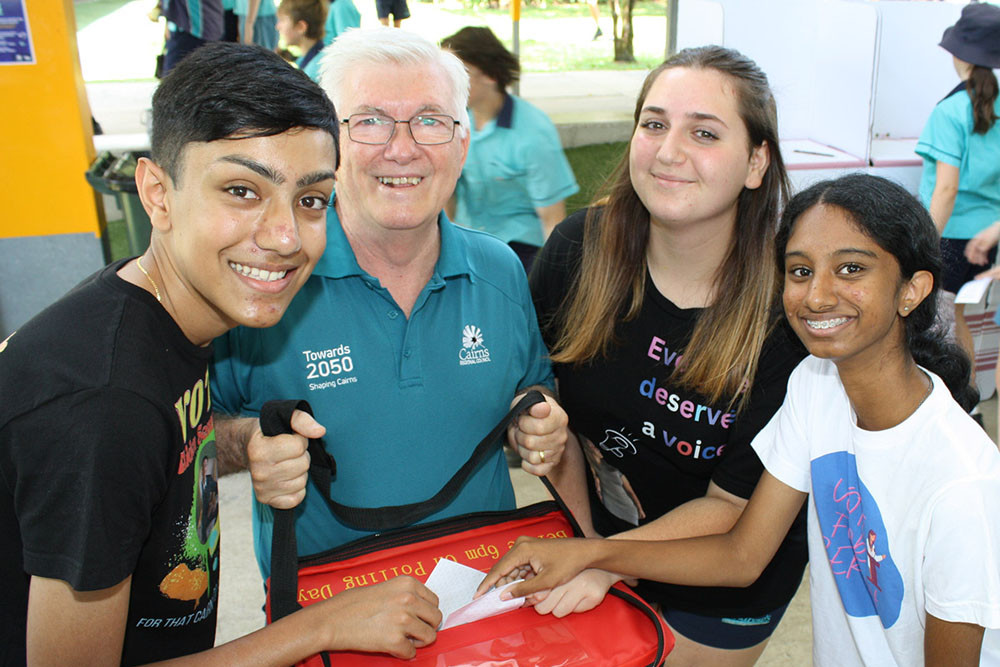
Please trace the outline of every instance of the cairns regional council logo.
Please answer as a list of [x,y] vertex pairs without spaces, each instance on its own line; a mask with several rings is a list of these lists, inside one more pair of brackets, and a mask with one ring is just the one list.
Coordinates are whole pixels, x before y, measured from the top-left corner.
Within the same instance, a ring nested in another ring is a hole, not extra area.
[[474,364],[487,363],[491,361],[489,349],[485,345],[482,332],[479,328],[474,325],[467,325],[463,328],[462,335],[462,347],[459,351],[459,361],[460,365],[469,365]]

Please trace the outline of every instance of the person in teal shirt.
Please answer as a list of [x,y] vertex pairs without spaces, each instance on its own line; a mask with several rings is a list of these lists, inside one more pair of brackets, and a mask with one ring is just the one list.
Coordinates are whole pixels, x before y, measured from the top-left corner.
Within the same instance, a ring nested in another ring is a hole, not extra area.
[[[955,68],[962,81],[934,109],[918,141],[916,152],[925,160],[919,194],[942,236],[941,247],[945,268],[942,284],[943,291],[953,294],[982,270],[968,261],[965,253],[967,242],[1000,218],[1000,125],[996,121],[1000,111],[1000,100],[997,96],[997,80],[991,69],[1000,67],[1000,7],[984,3],[966,5],[958,22],[944,32],[940,45],[952,55]],[[971,359],[974,355],[972,336],[964,316],[964,305],[955,304],[955,337]],[[994,249],[976,261],[993,264],[996,253]]]
[[360,27],[361,15],[352,0],[334,0],[329,4],[325,26],[324,43],[328,45],[339,35],[348,29]]
[[470,76],[468,114],[471,136],[469,152],[449,210],[457,223],[494,234],[513,248],[528,272],[535,255],[552,230],[566,216],[565,199],[580,190],[564,153],[556,128],[544,112],[520,98],[506,92],[507,87],[519,78],[519,62],[487,27],[467,27],[442,40],[442,46],[456,54],[465,64]]
[[235,0],[233,10],[238,22],[240,42],[244,44],[257,44],[269,50],[273,50],[277,47],[278,37],[276,26],[276,8],[274,0]]
[[325,46],[324,37],[324,21],[326,17],[326,8],[324,0],[283,0],[277,10],[277,30],[285,45],[299,48],[303,55],[296,60],[296,65],[315,82],[319,83],[320,69],[319,71],[320,58],[317,57]]
[[[280,330],[244,328],[217,340],[212,389],[218,447],[225,458],[249,463],[255,485],[254,527],[256,555],[265,577],[270,569],[271,506],[296,509],[296,533],[299,555],[328,550],[366,534],[335,518],[305,474],[305,438],[321,438],[338,465],[331,493],[336,501],[350,506],[377,507],[423,501],[433,496],[466,461],[474,448],[530,386],[552,393],[552,372],[523,270],[513,252],[493,236],[453,225],[440,213],[459,176],[468,143],[467,132],[457,119],[466,105],[467,75],[460,61],[421,37],[400,29],[381,28],[344,32],[324,53],[323,85],[341,117],[341,163],[337,173],[336,197],[326,219],[327,247],[317,267],[287,311]],[[558,462],[568,437],[565,413],[551,396],[522,416],[508,435],[529,473],[545,474]],[[477,511],[513,509],[515,502],[504,453],[499,448],[478,467],[453,501],[427,521]],[[263,437],[257,418],[264,402],[279,397],[308,400],[316,419],[297,411],[291,420],[295,434]],[[284,280],[281,261],[260,259],[270,270],[250,280]]]

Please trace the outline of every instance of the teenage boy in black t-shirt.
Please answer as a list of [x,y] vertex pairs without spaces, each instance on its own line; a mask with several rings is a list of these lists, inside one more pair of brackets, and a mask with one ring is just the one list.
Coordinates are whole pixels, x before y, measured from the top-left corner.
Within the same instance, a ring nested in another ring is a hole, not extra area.
[[276,323],[324,250],[326,217],[337,161],[337,122],[332,105],[317,86],[273,54],[257,48],[217,42],[195,51],[166,77],[153,98],[152,159],[140,159],[135,178],[153,229],[149,249],[139,258],[117,262],[92,276],[0,344],[0,567],[8,592],[0,613],[0,661],[4,664],[138,664],[182,656],[207,664],[289,664],[321,650],[356,649],[411,657],[416,647],[431,641],[440,618],[436,597],[414,579],[400,577],[382,585],[350,591],[289,616],[253,634],[213,649],[219,576],[218,476],[228,463],[217,458],[208,371],[212,339],[236,325],[264,327]]

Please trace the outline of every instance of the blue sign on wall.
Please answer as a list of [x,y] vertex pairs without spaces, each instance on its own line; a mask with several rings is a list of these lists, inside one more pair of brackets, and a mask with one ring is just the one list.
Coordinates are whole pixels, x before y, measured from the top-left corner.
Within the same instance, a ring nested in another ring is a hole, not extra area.
[[24,0],[0,0],[0,65],[23,64],[34,64],[35,60]]

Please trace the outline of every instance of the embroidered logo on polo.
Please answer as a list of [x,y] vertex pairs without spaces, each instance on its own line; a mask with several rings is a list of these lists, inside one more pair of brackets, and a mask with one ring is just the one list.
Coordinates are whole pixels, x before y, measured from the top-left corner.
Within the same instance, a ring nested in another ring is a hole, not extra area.
[[317,350],[307,349],[302,351],[309,391],[331,389],[358,382],[358,377],[352,373],[355,369],[350,345],[341,344],[335,347]]
[[878,504],[859,477],[855,455],[840,451],[819,457],[811,462],[812,495],[830,566],[847,615],[857,617],[878,616],[884,628],[891,628],[899,617],[904,591],[902,577],[892,557],[891,548]]
[[462,331],[462,345],[458,353],[460,365],[470,365],[483,363],[487,363],[491,361],[489,349],[486,347],[483,335],[480,328],[471,324],[466,324]]

